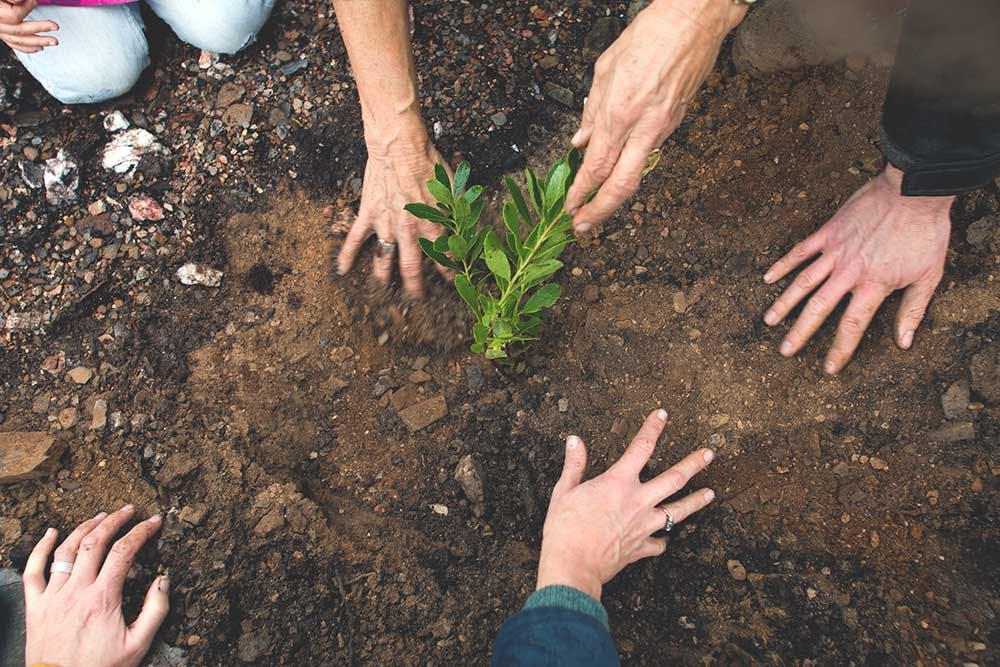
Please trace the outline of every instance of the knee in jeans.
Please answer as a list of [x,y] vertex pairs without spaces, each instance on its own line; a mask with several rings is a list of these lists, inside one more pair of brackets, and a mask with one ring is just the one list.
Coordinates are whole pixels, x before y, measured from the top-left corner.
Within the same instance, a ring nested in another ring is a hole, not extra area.
[[[217,10],[209,13],[220,14],[210,19],[203,18],[193,25],[175,26],[175,30],[182,39],[197,48],[217,53],[234,54],[242,50],[254,42],[258,33],[267,21],[273,7],[273,0],[249,0],[251,1],[229,3],[237,6],[236,10],[223,3],[217,4]],[[232,20],[231,11],[239,12],[238,20]]]
[[56,81],[43,83],[50,94],[64,104],[82,104],[103,102],[127,94],[135,85],[146,65],[140,61],[120,62],[115,67],[96,68],[92,75],[87,77],[77,77],[64,83]]

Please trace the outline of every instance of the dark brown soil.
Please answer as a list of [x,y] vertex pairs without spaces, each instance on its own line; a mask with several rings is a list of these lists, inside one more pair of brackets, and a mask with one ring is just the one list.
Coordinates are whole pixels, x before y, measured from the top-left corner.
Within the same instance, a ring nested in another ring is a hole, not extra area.
[[[938,443],[931,434],[945,423],[940,397],[953,382],[968,377],[970,357],[1000,340],[996,251],[966,242],[966,225],[1000,210],[997,188],[960,198],[945,280],[911,352],[900,352],[891,341],[895,300],[878,315],[852,364],[836,379],[820,369],[832,326],[794,360],[776,354],[781,332],[763,327],[760,315],[779,291],[760,280],[765,267],[824,220],[879,168],[877,117],[887,71],[872,65],[859,74],[838,66],[756,81],[730,71],[727,55],[640,192],[588,248],[570,247],[560,281],[566,292],[545,326],[544,339],[510,366],[495,366],[468,352],[462,310],[446,285],[436,285],[433,302],[416,306],[368,287],[367,267],[336,281],[330,267],[339,242],[322,210],[333,201],[324,148],[297,165],[304,186],[279,185],[252,211],[214,204],[220,218],[194,252],[225,267],[226,279],[218,291],[151,279],[149,300],[110,345],[96,339],[104,330],[92,300],[65,316],[48,335],[2,357],[4,430],[49,429],[48,416],[31,411],[38,392],[75,396],[85,417],[76,429],[58,431],[70,446],[56,477],[3,487],[0,515],[19,520],[23,534],[0,547],[0,557],[19,564],[46,524],[68,527],[99,509],[133,501],[145,512],[169,512],[161,542],[142,557],[137,585],[159,568],[173,576],[172,610],[161,637],[186,651],[189,664],[486,665],[495,632],[531,592],[547,497],[561,467],[561,439],[573,432],[587,439],[593,472],[615,460],[645,413],[666,406],[672,420],[649,473],[708,443],[720,456],[699,483],[717,490],[718,502],[677,531],[666,556],[631,567],[605,590],[614,635],[625,664],[995,664],[1000,658],[1000,455],[1000,408],[972,395],[975,439]],[[575,118],[548,103],[541,125],[515,114],[510,119],[524,157],[542,167],[564,148]],[[449,416],[411,434],[389,399],[391,389],[415,399],[444,394]],[[486,512],[478,519],[451,475],[461,456],[472,453],[485,472]],[[510,137],[458,136],[448,143],[476,145],[486,185],[496,190]],[[101,369],[92,384],[80,389],[38,371],[44,357],[64,349],[68,362]],[[124,425],[91,434],[87,412],[97,394],[123,415]],[[359,141],[355,107],[330,110],[332,128]],[[336,178],[362,171],[363,153],[345,153]],[[739,560],[749,575],[737,581],[726,564]],[[423,61],[424,86],[434,86],[434,64]],[[418,385],[409,379],[415,368],[432,376]],[[688,305],[682,314],[673,307],[679,291]]]

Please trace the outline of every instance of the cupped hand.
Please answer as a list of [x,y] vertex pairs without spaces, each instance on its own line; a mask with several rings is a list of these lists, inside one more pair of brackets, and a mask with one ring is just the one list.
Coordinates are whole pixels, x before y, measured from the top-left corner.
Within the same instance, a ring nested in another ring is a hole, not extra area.
[[[373,264],[373,275],[383,284],[390,284],[397,261],[404,288],[413,298],[422,298],[424,294],[424,262],[418,239],[422,237],[434,240],[445,231],[440,225],[416,218],[403,209],[409,203],[421,202],[432,205],[436,202],[427,189],[426,182],[432,178],[435,164],[447,165],[424,132],[415,137],[405,137],[378,145],[373,141],[368,142],[369,154],[363,181],[361,202],[358,215],[351,227],[338,258],[338,270],[342,275],[349,271],[366,240],[373,234],[384,241],[397,243],[395,251],[386,251],[381,244],[376,243]],[[442,275],[449,277],[448,272],[441,268]]]
[[780,353],[791,357],[802,348],[847,294],[851,294],[850,302],[838,325],[834,341],[826,357],[824,370],[831,375],[839,372],[849,361],[880,305],[894,290],[905,289],[896,320],[896,340],[899,347],[908,350],[943,274],[951,228],[950,209],[955,197],[904,197],[901,193],[902,172],[890,165],[883,173],[864,186],[819,230],[795,246],[766,272],[764,279],[768,284],[776,282],[808,260],[819,254],[795,279],[765,314],[764,321],[771,326],[779,324],[798,303],[815,291],[781,344]]
[[682,489],[692,477],[705,468],[715,457],[710,449],[700,449],[645,484],[640,482],[639,474],[652,455],[667,418],[666,411],[658,410],[649,416],[619,461],[596,478],[583,482],[587,459],[584,443],[576,436],[568,437],[563,472],[553,490],[544,526],[537,586],[566,585],[600,600],[602,586],[629,564],[644,558],[661,555],[666,550],[666,538],[651,536],[667,527],[667,512],[676,524],[708,505],[715,497],[710,489],[698,490],[674,502],[661,506],[662,502]]
[[[567,196],[566,209],[573,217],[575,231],[585,232],[609,216],[638,189],[650,153],[659,147],[681,122],[689,103],[713,66],[724,37],[743,17],[746,7],[722,0],[656,0],[642,12],[596,62],[594,80],[584,107],[581,127],[571,141],[576,148],[587,148],[582,165]],[[595,190],[596,194],[588,204],[587,199]]]
[[122,589],[136,554],[146,541],[160,529],[162,522],[158,515],[136,525],[107,551],[112,539],[133,517],[135,509],[127,506],[109,515],[102,513],[78,526],[55,551],[54,563],[72,563],[72,573],[52,572],[47,583],[45,577],[46,565],[58,538],[56,531],[50,528],[31,553],[24,572],[26,615],[26,661],[28,665],[49,664],[64,667],[125,667],[138,665],[150,647],[156,632],[169,610],[169,582],[166,576],[157,577],[149,589],[140,614],[130,626],[126,625],[122,610]]
[[8,0],[0,3],[0,39],[13,49],[26,53],[36,53],[48,46],[54,46],[58,44],[56,38],[39,33],[58,31],[59,26],[51,21],[25,21],[25,17],[35,8],[37,0]]

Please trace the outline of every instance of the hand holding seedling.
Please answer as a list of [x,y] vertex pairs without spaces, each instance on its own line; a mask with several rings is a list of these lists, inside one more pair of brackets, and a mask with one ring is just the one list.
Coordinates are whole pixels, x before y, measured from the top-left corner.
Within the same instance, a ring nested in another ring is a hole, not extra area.
[[[690,101],[712,68],[723,40],[745,15],[746,6],[715,0],[656,0],[637,17],[596,63],[594,80],[583,111],[582,125],[572,141],[574,147],[587,149],[579,174],[567,197],[566,207],[573,217],[574,229],[583,233],[609,216],[638,189],[649,154],[661,145],[680,123]],[[595,190],[597,194],[588,202],[588,198]]]
[[905,289],[896,320],[896,341],[900,348],[909,349],[936,288],[942,278],[951,228],[950,209],[955,197],[905,197],[901,195],[902,172],[890,165],[883,173],[858,190],[834,216],[815,233],[796,245],[764,274],[765,283],[774,283],[816,255],[821,255],[801,272],[765,314],[765,322],[771,326],[779,324],[798,303],[814,292],[781,345],[780,354],[791,357],[801,349],[849,292],[853,296],[838,326],[834,342],[826,357],[824,370],[831,374],[839,372],[849,361],[881,303],[895,290]]
[[642,559],[661,555],[667,547],[666,538],[652,536],[665,529],[668,514],[673,523],[679,523],[712,502],[715,494],[709,489],[701,489],[675,501],[663,504],[666,499],[682,490],[694,475],[702,471],[715,457],[711,449],[700,449],[648,482],[642,483],[638,476],[649,460],[666,423],[666,411],[658,410],[649,416],[619,461],[597,478],[583,482],[587,461],[585,444],[575,435],[567,439],[563,471],[553,490],[544,526],[537,582],[538,589],[553,585],[570,586],[600,601],[602,586],[628,565]]
[[56,38],[40,33],[57,31],[60,27],[52,21],[26,21],[25,19],[36,6],[36,0],[6,0],[0,2],[0,39],[13,49],[28,54],[40,52],[47,46],[54,46],[58,44]]
[[442,164],[435,168],[435,178],[427,183],[427,188],[437,200],[436,208],[417,202],[406,205],[406,211],[417,218],[444,226],[449,232],[436,238],[419,238],[423,251],[440,266],[456,272],[455,287],[475,317],[472,351],[483,353],[490,359],[508,358],[508,345],[534,340],[542,320],[541,312],[554,304],[562,292],[558,284],[544,284],[562,265],[558,258],[567,244],[573,241],[570,231],[571,219],[564,209],[566,194],[579,166],[579,155],[575,150],[551,168],[544,180],[540,180],[529,167],[525,172],[528,195],[526,200],[517,184],[509,177],[504,180],[511,199],[503,204],[503,220],[506,232],[502,238],[489,226],[480,227],[479,220],[484,204],[481,198],[483,188],[478,185],[467,187],[470,170],[469,163],[460,164],[452,182]]

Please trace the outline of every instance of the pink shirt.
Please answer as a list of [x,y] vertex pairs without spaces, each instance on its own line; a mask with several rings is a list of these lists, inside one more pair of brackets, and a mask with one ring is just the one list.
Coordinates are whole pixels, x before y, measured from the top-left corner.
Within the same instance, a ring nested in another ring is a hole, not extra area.
[[111,5],[131,3],[139,0],[38,0],[38,5],[51,5],[74,6],[92,6]]

